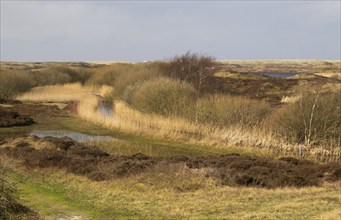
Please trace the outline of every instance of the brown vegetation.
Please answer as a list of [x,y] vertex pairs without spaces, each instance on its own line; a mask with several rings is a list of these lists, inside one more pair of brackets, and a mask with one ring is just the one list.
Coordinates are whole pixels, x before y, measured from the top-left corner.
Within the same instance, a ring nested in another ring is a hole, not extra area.
[[235,61],[218,61],[219,64],[224,67],[228,66],[232,70],[238,72],[298,72],[309,73],[324,72],[331,72],[340,73],[341,66],[341,62],[338,60],[328,61],[322,60],[237,60]]
[[287,79],[267,77],[263,79],[242,79],[226,77],[221,77],[209,76],[203,85],[202,88],[204,94],[211,94],[220,93],[230,95],[244,96],[255,99],[259,99],[267,101],[274,105],[278,105],[278,104],[283,96],[289,93],[290,95],[290,89],[294,86],[298,84],[298,80],[294,79]]
[[49,103],[45,104],[46,103],[34,104],[25,104],[20,102],[12,104],[11,107],[8,107],[4,108],[0,107],[0,110],[6,112],[18,112],[19,115],[23,115],[30,116],[30,117],[43,115],[47,116],[56,117],[66,117],[70,116],[70,112],[60,109],[56,104],[46,105],[51,103]]
[[161,66],[161,71],[168,77],[192,84],[196,88],[197,92],[197,99],[201,94],[202,88],[204,84],[208,78],[210,76],[214,73],[214,69],[215,63],[213,57],[207,55],[203,55],[196,53],[192,53],[188,52],[180,56],[176,56],[172,58],[169,62],[163,63]]
[[76,82],[83,84],[87,81],[93,73],[91,70],[83,68],[72,68],[65,65],[53,65],[46,68],[41,69],[38,71],[33,71],[32,69],[26,70],[5,68],[1,65],[0,84],[0,99],[9,100],[15,98],[15,96],[32,88],[38,86],[61,84]]
[[301,95],[296,102],[288,104],[274,113],[272,122],[268,122],[270,126],[273,122],[275,124],[271,126],[275,127],[281,136],[286,138],[290,141],[297,143],[302,143],[309,146],[312,145],[324,145],[327,149],[327,146],[341,146],[341,96],[338,94],[322,94],[317,92],[314,94],[309,94]]
[[145,81],[152,80],[161,76],[159,70],[158,65],[153,63],[143,64],[116,63],[98,69],[94,75],[89,79],[87,83],[88,85],[97,86],[105,85],[113,87],[114,89],[111,95],[112,98],[121,99],[127,101],[134,90],[141,84]]
[[33,119],[31,117],[27,116],[21,115],[17,112],[11,111],[6,108],[4,108],[0,107],[0,127],[4,127],[21,126],[30,125],[34,123]]
[[133,107],[143,112],[148,113],[153,113],[166,116],[186,116],[192,107],[194,102],[195,91],[193,87],[189,84],[182,82],[166,78],[158,78],[158,79],[147,81],[140,85],[132,95],[130,104],[131,103]]
[[34,82],[32,80],[30,76],[27,72],[19,70],[1,69],[0,78],[0,100],[5,100],[14,98],[14,96],[20,93],[24,92],[28,90],[34,86]]
[[[69,85],[65,86],[52,86],[36,88],[34,92],[28,93],[21,96],[33,101],[56,101],[79,100],[77,107],[79,116],[83,119],[111,129],[117,129],[124,132],[137,135],[146,135],[159,138],[168,138],[176,140],[182,140],[205,144],[212,147],[218,145],[221,147],[237,146],[241,148],[251,148],[266,154],[275,154],[297,156],[324,161],[340,161],[340,149],[336,144],[327,148],[325,145],[303,146],[297,143],[291,143],[282,138],[277,137],[272,131],[272,126],[265,130],[259,126],[252,127],[248,126],[241,127],[240,125],[220,128],[215,125],[209,126],[199,123],[191,122],[188,118],[170,117],[166,117],[161,115],[141,113],[141,112],[131,108],[124,102],[115,101],[113,108],[114,114],[110,117],[104,117],[96,110],[99,102],[98,97],[91,93],[91,87],[82,87],[79,85]],[[111,91],[104,86],[99,91],[104,94]],[[251,106],[257,105],[258,101],[253,104]],[[243,103],[240,107],[244,107]],[[230,108],[235,109],[235,107]]]
[[[127,146],[111,142],[101,148],[78,143],[69,138],[40,138],[27,136],[19,138],[1,138],[0,147],[1,160],[13,162],[11,177],[15,179],[22,175],[28,178],[23,184],[30,189],[27,197],[35,209],[44,214],[33,203],[42,197],[42,209],[59,201],[73,207],[75,201],[82,203],[81,208],[89,205],[84,203],[89,198],[89,204],[103,216],[113,216],[110,208],[110,214],[101,214],[108,207],[114,207],[126,214],[129,207],[133,212],[133,216],[140,211],[142,218],[166,216],[164,210],[178,210],[171,218],[190,217],[200,209],[201,217],[207,217],[207,213],[220,213],[211,218],[223,218],[227,216],[251,218],[278,218],[279,214],[284,218],[335,218],[339,217],[337,189],[341,182],[340,114],[340,86],[338,62],[327,61],[301,62],[286,62],[268,61],[246,62],[242,61],[217,64],[211,57],[188,53],[163,63],[115,64],[93,68],[88,64],[32,64],[32,68],[19,64],[10,65],[1,72],[2,82],[9,82],[1,85],[0,96],[6,99],[16,97],[19,93],[19,99],[37,102],[62,102],[61,106],[14,103],[2,105],[9,112],[37,116],[38,126],[47,128],[57,121],[68,121],[67,127],[76,130],[84,125],[75,119],[60,118],[49,121],[49,117],[70,116],[67,112],[61,110],[64,106],[82,119],[125,134],[134,140],[134,147],[139,150],[145,139],[156,142],[162,139],[162,144],[190,150],[209,147],[226,148],[226,152],[236,152],[249,155],[261,155],[260,157],[235,154],[199,157],[193,150],[193,156],[151,157],[139,153],[134,155],[115,155],[105,151]],[[1,186],[0,209],[12,212],[25,209],[16,203],[15,195],[7,197],[9,183]],[[306,72],[292,78],[275,78],[242,72],[283,72]],[[111,114],[103,115],[98,109],[102,103],[109,104]],[[7,131],[12,129],[19,136],[18,128],[3,128],[3,134],[8,137]],[[237,214],[228,215],[225,207],[231,207]],[[63,197],[49,201],[49,194],[57,197],[65,193]],[[305,208],[292,214],[297,205]],[[303,210],[313,210],[313,213],[302,215]],[[92,129],[92,123],[88,123],[84,131]],[[185,199],[179,202],[179,191]],[[56,182],[60,185],[49,185],[49,181]],[[21,94],[38,85],[28,93]],[[319,164],[308,159],[326,163]],[[191,208],[181,209],[189,204]],[[67,190],[59,190],[62,185]],[[248,188],[239,186],[249,186],[258,188]],[[58,212],[64,209],[57,207]],[[163,212],[155,212],[159,208]],[[0,218],[4,216],[0,211]],[[270,188],[275,190],[259,189]]]
[[[338,80],[324,77],[286,79],[288,78],[256,77],[239,77],[239,71],[244,69],[265,71],[264,67],[274,71],[283,71],[284,66],[277,62],[249,63],[241,62],[239,67],[232,63],[219,65],[210,57],[193,53],[187,53],[181,56],[176,56],[168,62],[160,62],[133,64],[117,63],[95,69],[94,74],[90,75],[83,86],[79,83],[34,88],[30,92],[20,96],[19,100],[63,102],[72,102],[77,104],[67,106],[80,117],[112,129],[118,129],[128,133],[148,135],[156,137],[186,140],[203,143],[213,146],[218,144],[227,147],[233,145],[263,149],[267,152],[273,152],[292,156],[299,155],[306,158],[316,158],[324,160],[339,160],[340,151],[339,130],[331,129],[339,121],[335,119],[330,127],[328,121],[335,116],[328,117],[320,115],[330,112],[316,107],[313,120],[308,119],[309,110],[303,111],[306,117],[299,119],[287,115],[296,115],[291,111],[299,100],[303,100],[301,94],[309,94],[312,87],[323,85],[323,93],[329,94],[337,93],[336,86],[340,84]],[[52,66],[44,70],[55,76],[67,75],[70,80],[82,81],[76,77],[78,72],[70,68]],[[113,117],[104,117],[97,112],[98,104],[104,102],[113,109]],[[234,76],[224,77],[218,77],[212,74],[216,71],[225,72],[232,72]],[[292,71],[294,67],[307,64],[298,62],[289,62],[288,71]],[[296,126],[297,129],[291,129],[292,124],[306,123],[302,126]],[[292,103],[284,104],[280,101],[290,99]],[[307,85],[298,95],[297,88],[303,88],[303,84]],[[318,123],[324,127],[312,128]],[[261,64],[260,69],[252,65]],[[333,106],[330,111],[338,112]],[[326,132],[316,132],[324,128]],[[321,63],[329,67],[334,66],[329,64]],[[306,137],[302,140],[302,131]],[[287,124],[287,127],[277,124]],[[322,102],[317,106],[323,106]],[[264,120],[270,114],[268,119]]]
[[253,100],[247,97],[222,95],[218,94],[210,95],[199,99],[196,113],[198,122],[210,124],[212,126],[227,127],[236,126],[247,127],[251,127],[259,124],[265,117],[271,109],[269,104],[265,101]]
[[29,168],[52,168],[63,169],[75,174],[85,176],[93,180],[98,181],[127,176],[144,172],[149,172],[154,169],[159,170],[158,166],[166,167],[175,164],[182,164],[194,172],[199,169],[205,171],[205,177],[211,177],[219,179],[223,185],[232,185],[253,186],[271,188],[290,186],[300,187],[305,186],[317,186],[321,184],[325,181],[341,181],[341,163],[318,164],[308,161],[287,157],[276,160],[259,157],[241,156],[237,154],[233,154],[218,156],[188,158],[183,156],[164,158],[149,157],[142,154],[136,154],[131,156],[115,155],[111,155],[97,148],[78,143],[68,138],[56,138],[48,137],[40,139],[36,137],[30,137],[31,142],[19,141],[8,139],[4,141],[0,147],[0,153],[9,157],[19,159],[23,165]]

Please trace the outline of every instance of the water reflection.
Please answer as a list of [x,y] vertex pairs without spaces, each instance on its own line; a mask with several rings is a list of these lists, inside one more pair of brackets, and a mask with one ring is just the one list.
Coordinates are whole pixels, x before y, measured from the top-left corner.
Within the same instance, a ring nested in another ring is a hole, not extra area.
[[101,116],[105,118],[112,117],[113,115],[113,111],[112,106],[109,105],[103,102],[99,102],[97,109],[97,111]]
[[65,130],[51,130],[43,131],[39,130],[35,130],[31,132],[30,135],[34,135],[40,138],[46,137],[48,136],[60,138],[65,136],[70,138],[78,142],[90,142],[109,141],[114,141],[118,139],[110,136],[102,136],[90,135],[76,132]]

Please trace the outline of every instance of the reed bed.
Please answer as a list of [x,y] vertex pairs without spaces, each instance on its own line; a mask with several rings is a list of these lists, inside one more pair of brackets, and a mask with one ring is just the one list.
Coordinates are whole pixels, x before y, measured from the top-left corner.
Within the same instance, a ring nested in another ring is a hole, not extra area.
[[339,161],[341,157],[341,149],[337,148],[318,146],[311,147],[297,144],[290,144],[285,141],[275,137],[271,132],[263,130],[258,127],[248,128],[236,126],[225,128],[218,128],[210,125],[196,124],[182,118],[174,117],[168,117],[152,114],[142,113],[129,107],[126,103],[119,101],[113,102],[113,115],[109,117],[100,113],[98,109],[100,98],[111,92],[112,88],[108,86],[92,87],[94,86],[82,86],[79,84],[68,84],[64,85],[59,85],[40,87],[35,88],[28,92],[21,95],[16,99],[40,102],[57,102],[78,101],[78,117],[90,122],[112,129],[116,129],[126,133],[178,140],[183,140],[191,143],[202,144],[217,147],[225,148],[230,146],[259,150],[260,154],[303,157],[323,161]]

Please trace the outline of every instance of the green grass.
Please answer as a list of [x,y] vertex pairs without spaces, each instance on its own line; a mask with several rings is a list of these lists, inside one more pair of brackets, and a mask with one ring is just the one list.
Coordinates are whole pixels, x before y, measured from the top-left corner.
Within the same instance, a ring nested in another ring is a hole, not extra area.
[[116,138],[120,141],[108,142],[100,142],[88,143],[94,145],[95,145],[111,153],[124,154],[133,155],[131,154],[142,153],[151,156],[173,156],[177,155],[194,156],[200,156],[236,153],[247,155],[259,155],[256,151],[244,149],[236,147],[222,148],[198,144],[193,144],[182,141],[177,141],[145,136],[138,136],[104,128],[89,122],[87,122],[75,117],[59,117],[37,116],[32,116],[37,123],[30,126],[26,126],[5,128],[0,128],[0,137],[11,137],[25,135],[34,130],[68,130],[93,135],[111,136]]
[[158,173],[146,174],[102,182],[96,182],[77,176],[54,170],[49,171],[35,171],[29,174],[24,178],[16,173],[15,176],[22,194],[23,203],[38,211],[45,217],[54,217],[59,214],[69,215],[79,215],[93,219],[112,219],[116,218],[131,219],[266,219],[337,219],[341,216],[339,205],[341,200],[339,184],[327,185],[323,187],[296,188],[287,188],[270,190],[255,188],[221,186],[215,181],[208,179],[203,180],[200,176],[181,173],[174,176],[169,176]]
[[190,156],[198,156],[217,155],[233,153],[238,153],[244,155],[258,155],[255,151],[243,149],[236,147],[223,148],[204,146],[206,145],[193,144],[189,144],[184,142],[176,141],[170,141],[153,138],[143,137],[131,137],[128,139],[122,139],[117,141],[109,142],[93,142],[89,144],[97,146],[100,148],[108,152],[115,154],[132,155],[138,153],[142,153],[149,156],[162,157],[179,156],[177,155]]
[[52,181],[45,176],[34,173],[30,175],[24,175],[19,172],[12,172],[11,178],[16,181],[20,194],[20,202],[38,212],[42,216],[46,217],[69,216],[80,216],[95,219],[100,219],[104,217],[103,212],[107,216],[122,216],[122,214],[118,213],[114,208],[108,209],[101,207],[94,206],[91,201],[87,201],[77,200],[69,190],[62,184]]

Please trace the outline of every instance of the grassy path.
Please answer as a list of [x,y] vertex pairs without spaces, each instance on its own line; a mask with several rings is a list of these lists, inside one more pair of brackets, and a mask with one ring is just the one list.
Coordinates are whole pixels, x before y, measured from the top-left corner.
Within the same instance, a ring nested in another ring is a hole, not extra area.
[[31,208],[39,213],[43,218],[54,219],[61,218],[70,219],[74,217],[76,219],[101,219],[104,213],[107,217],[108,214],[114,218],[119,216],[113,208],[109,212],[99,207],[95,207],[92,202],[79,200],[73,196],[71,192],[62,184],[49,180],[45,180],[40,176],[33,175],[25,177],[17,172],[12,172],[11,176],[15,181],[19,190],[21,203]]
[[76,216],[81,219],[217,219],[339,219],[341,215],[341,210],[339,206],[341,199],[339,184],[320,187],[294,188],[287,188],[270,190],[257,188],[237,187],[218,186],[211,182],[201,180],[196,178],[181,177],[173,178],[156,175],[135,177],[113,180],[109,182],[96,182],[77,176],[58,171],[49,174],[45,171],[33,171],[24,178],[19,172],[11,173],[21,191],[21,201],[26,205],[39,212],[44,218],[55,219],[61,216],[65,216],[69,219]]

